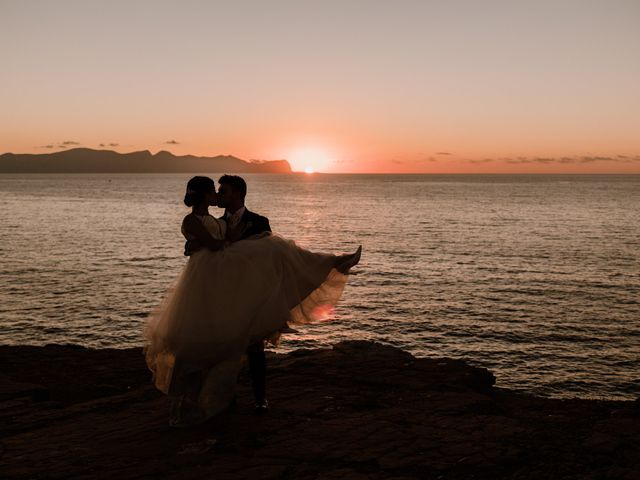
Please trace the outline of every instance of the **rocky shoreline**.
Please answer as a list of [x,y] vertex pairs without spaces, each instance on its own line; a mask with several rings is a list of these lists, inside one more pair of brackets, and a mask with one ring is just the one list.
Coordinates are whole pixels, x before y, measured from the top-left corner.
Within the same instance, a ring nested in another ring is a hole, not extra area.
[[495,388],[492,373],[452,359],[417,359],[402,350],[369,342],[343,342],[330,349],[304,350],[269,357],[268,391],[272,410],[263,416],[254,413],[246,372],[240,376],[237,405],[198,428],[175,430],[168,426],[169,400],[153,388],[140,349],[114,350],[92,350],[74,346],[0,346],[0,479],[97,479],[168,478],[265,479],[640,479],[640,402],[546,399]]

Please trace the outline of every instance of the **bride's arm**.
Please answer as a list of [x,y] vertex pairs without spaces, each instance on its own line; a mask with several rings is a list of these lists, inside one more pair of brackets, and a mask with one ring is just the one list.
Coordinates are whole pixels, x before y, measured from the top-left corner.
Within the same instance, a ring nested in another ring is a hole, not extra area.
[[185,217],[182,224],[183,230],[194,236],[198,243],[209,250],[215,251],[220,250],[224,247],[225,241],[216,239],[212,236],[199,219],[195,216],[190,214]]

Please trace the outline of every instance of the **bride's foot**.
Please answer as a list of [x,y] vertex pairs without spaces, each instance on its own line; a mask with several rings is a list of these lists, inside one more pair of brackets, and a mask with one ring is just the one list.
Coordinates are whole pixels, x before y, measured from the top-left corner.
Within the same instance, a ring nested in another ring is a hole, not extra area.
[[363,246],[359,246],[355,253],[338,257],[335,267],[340,273],[347,274],[350,269],[359,263],[361,257],[362,247]]

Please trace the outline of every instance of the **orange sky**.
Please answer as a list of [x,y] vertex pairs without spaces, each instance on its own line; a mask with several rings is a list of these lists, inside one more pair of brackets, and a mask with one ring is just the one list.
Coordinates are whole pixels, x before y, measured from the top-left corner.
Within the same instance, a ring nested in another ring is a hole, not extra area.
[[362,0],[314,2],[244,2],[82,1],[36,2],[0,1],[0,60],[4,73],[0,78],[0,152],[50,152],[78,145],[122,151],[145,150],[202,155],[230,154],[246,159],[289,159],[294,169],[336,172],[513,173],[640,173],[640,1],[474,1],[434,2],[426,1],[373,2]]

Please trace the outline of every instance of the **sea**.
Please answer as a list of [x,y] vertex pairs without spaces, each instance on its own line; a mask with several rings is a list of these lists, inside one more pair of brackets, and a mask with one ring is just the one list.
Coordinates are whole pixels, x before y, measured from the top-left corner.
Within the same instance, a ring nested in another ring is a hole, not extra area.
[[[353,271],[343,297],[330,322],[300,327],[298,333],[286,335],[276,352],[329,346],[343,340],[370,340],[400,347],[419,357],[452,357],[492,370],[499,386],[548,397],[632,400],[640,397],[640,175],[414,175],[248,174],[247,208],[269,217],[273,231],[313,251],[344,253],[363,245],[362,263]],[[182,204],[188,174],[1,174],[0,179],[0,345],[77,344],[93,348],[143,346],[142,328],[185,264],[180,224],[188,209]]]

